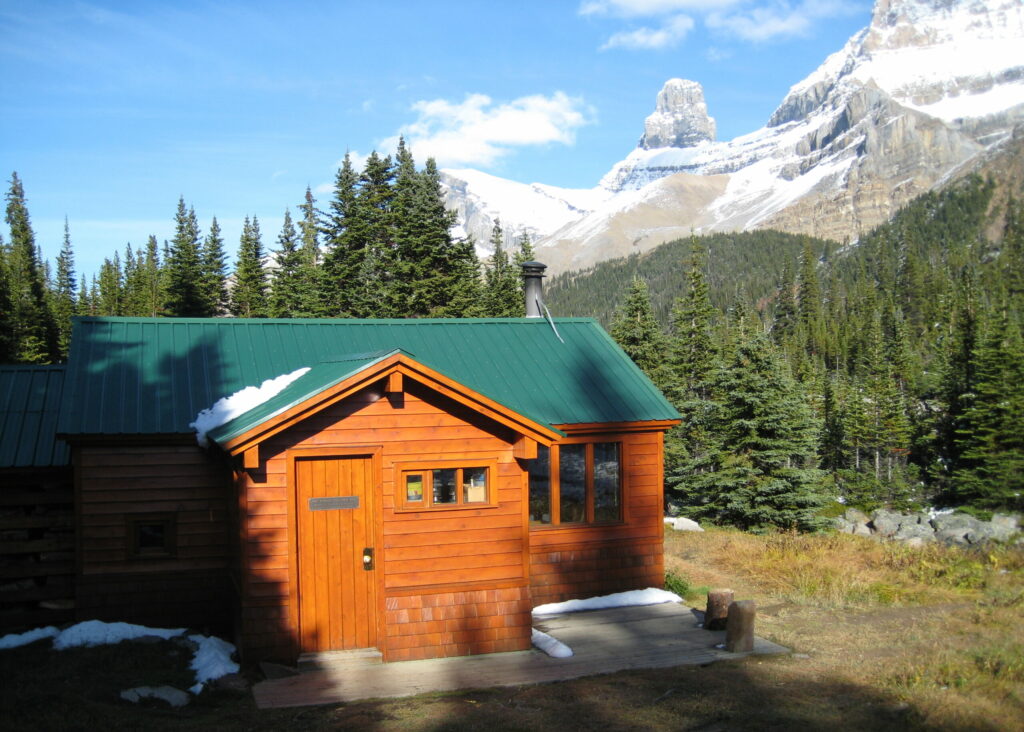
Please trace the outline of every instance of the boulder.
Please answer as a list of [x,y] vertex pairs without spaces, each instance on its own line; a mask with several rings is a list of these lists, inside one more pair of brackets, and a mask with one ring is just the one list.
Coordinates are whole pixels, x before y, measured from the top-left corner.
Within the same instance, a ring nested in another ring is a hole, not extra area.
[[961,530],[965,533],[970,530],[977,530],[983,523],[978,519],[967,514],[959,513],[936,515],[930,522],[937,533],[948,530]]
[[907,522],[901,524],[898,530],[892,537],[895,540],[907,542],[911,540],[919,540],[919,543],[930,542],[935,540],[935,532],[929,525]]
[[843,517],[836,517],[833,521],[833,525],[836,530],[841,533],[853,533],[855,525]]
[[947,528],[935,531],[935,539],[938,541],[948,545],[953,545],[968,546],[969,542],[966,537],[968,530],[965,528]]
[[870,524],[875,533],[883,537],[887,538],[891,537],[897,533],[904,518],[902,514],[881,509],[872,512]]
[[1014,515],[1002,514],[995,514],[991,520],[990,524],[995,534],[994,538],[1003,541],[1010,539],[1016,533],[1020,530],[1019,525],[1019,517]]
[[859,523],[854,525],[852,533],[858,536],[866,536],[868,537],[873,536],[871,529],[866,523]]

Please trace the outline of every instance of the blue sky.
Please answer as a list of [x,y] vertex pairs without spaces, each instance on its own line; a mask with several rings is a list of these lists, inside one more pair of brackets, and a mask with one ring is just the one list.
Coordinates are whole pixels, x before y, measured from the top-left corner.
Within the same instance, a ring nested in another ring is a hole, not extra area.
[[231,253],[236,249],[243,216],[259,216],[266,248],[273,248],[284,210],[300,203],[307,185],[325,192],[346,149],[359,157],[374,149],[387,151],[401,133],[411,141],[418,164],[433,154],[442,167],[473,167],[516,180],[588,188],[634,147],[663,82],[676,76],[701,82],[721,140],[760,128],[786,92],[870,20],[869,0],[583,0],[332,2],[45,2],[0,0],[0,155],[5,182],[15,170],[24,182],[36,235],[48,260],[59,250],[66,215],[80,272],[94,273],[104,257],[155,234],[161,241],[173,235],[173,214],[180,195],[195,208],[204,232],[216,215]]

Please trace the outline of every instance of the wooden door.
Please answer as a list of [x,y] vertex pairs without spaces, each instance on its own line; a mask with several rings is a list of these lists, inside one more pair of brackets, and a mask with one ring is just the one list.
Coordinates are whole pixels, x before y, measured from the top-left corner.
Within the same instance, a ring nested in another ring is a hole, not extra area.
[[376,643],[376,593],[375,570],[364,567],[364,550],[374,547],[373,461],[370,455],[301,457],[295,460],[297,530],[299,627],[301,651],[309,652],[373,647]]

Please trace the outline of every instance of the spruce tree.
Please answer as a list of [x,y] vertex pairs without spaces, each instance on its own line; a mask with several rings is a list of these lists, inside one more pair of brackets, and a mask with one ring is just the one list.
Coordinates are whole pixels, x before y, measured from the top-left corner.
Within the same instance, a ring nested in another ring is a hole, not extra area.
[[301,259],[299,270],[299,278],[301,285],[301,303],[296,315],[300,317],[317,317],[326,313],[325,303],[327,299],[325,281],[325,272],[320,244],[320,219],[315,200],[309,187],[307,185],[303,203],[299,206],[302,216],[298,223],[301,243],[300,251]]
[[665,389],[672,377],[671,371],[666,361],[668,346],[667,340],[654,317],[650,303],[649,289],[646,283],[638,277],[632,281],[626,297],[615,318],[609,332],[611,336],[641,370],[661,389]]
[[297,317],[303,312],[303,283],[301,279],[303,255],[299,248],[296,232],[291,218],[290,211],[286,208],[282,228],[277,240],[278,247],[274,252],[276,263],[271,286],[270,313],[271,317],[286,318]]
[[203,269],[200,248],[200,233],[194,209],[190,208],[186,209],[184,199],[180,196],[175,219],[175,234],[165,258],[166,277],[165,306],[168,315],[178,317],[203,317],[209,315],[209,302],[204,288]]
[[352,224],[356,214],[358,176],[352,164],[350,153],[346,154],[336,175],[333,195],[323,228],[327,250],[324,261],[325,277],[325,314],[333,316],[349,316],[353,314],[355,294],[358,289],[358,274],[362,266],[365,242],[353,233]]
[[825,501],[822,472],[816,468],[815,444],[817,431],[812,413],[798,384],[789,374],[777,350],[762,333],[754,333],[738,344],[733,358],[718,374],[714,386],[719,406],[714,415],[712,431],[720,437],[723,450],[716,470],[691,477],[688,495],[693,502],[687,509],[689,513],[755,531],[777,528],[807,531],[822,528],[825,522],[818,514]]
[[206,316],[216,316],[226,312],[229,300],[227,285],[227,257],[225,253],[223,240],[217,218],[213,217],[208,234],[204,240],[201,251],[202,285]]
[[14,360],[16,349],[15,329],[12,312],[11,281],[8,263],[9,255],[7,245],[0,235],[0,365]]
[[268,316],[267,273],[263,266],[264,256],[258,220],[254,215],[251,221],[247,215],[243,224],[234,277],[234,285],[230,294],[230,311],[234,316],[249,318],[264,317]]
[[106,258],[100,268],[98,282],[98,298],[96,302],[96,308],[99,316],[119,316],[124,315],[123,306],[124,295],[120,259],[116,251],[112,258]]
[[17,361],[32,363],[49,363],[59,358],[58,335],[57,327],[47,302],[45,281],[27,208],[22,184],[16,173],[13,173],[6,199],[6,221],[9,225],[10,241],[7,257],[7,265],[9,280],[11,321],[13,325],[14,357]]
[[62,247],[57,259],[56,273],[53,291],[52,308],[58,332],[58,346],[61,358],[66,359],[70,347],[72,323],[72,317],[77,314],[75,298],[76,293],[77,277],[75,270],[74,257],[67,218],[65,218],[64,233]]
[[509,258],[504,246],[504,234],[497,218],[492,228],[490,243],[493,252],[484,279],[484,298],[486,314],[490,317],[520,317],[523,309],[523,298],[519,276]]

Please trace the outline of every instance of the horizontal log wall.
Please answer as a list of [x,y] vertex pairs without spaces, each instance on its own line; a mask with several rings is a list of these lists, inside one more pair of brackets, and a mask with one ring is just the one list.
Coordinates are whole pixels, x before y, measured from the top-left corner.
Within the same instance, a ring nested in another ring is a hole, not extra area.
[[[153,624],[226,628],[229,624],[231,584],[228,575],[231,553],[228,511],[233,492],[226,464],[194,445],[158,446],[121,445],[113,444],[78,446],[73,452],[77,496],[78,554],[78,616],[82,619],[97,618]],[[173,518],[175,539],[173,557],[133,557],[130,550],[129,520],[136,515],[164,514]]]
[[604,526],[562,528],[532,527],[530,533],[530,581],[534,605],[662,585],[664,580],[663,544],[662,432],[638,432],[619,435],[600,435],[599,441],[620,441],[623,446],[623,485],[624,523]]
[[0,471],[0,634],[69,621],[75,617],[74,518],[72,473],[69,468],[50,469]]
[[[377,505],[382,541],[375,554],[384,592],[378,611],[381,649],[387,659],[459,655],[469,648],[484,649],[520,647],[529,636],[528,600],[524,599],[529,559],[525,525],[524,474],[512,455],[511,431],[406,378],[402,399],[384,398],[381,391],[366,390],[303,421],[260,445],[261,468],[242,473],[239,511],[243,526],[241,555],[244,559],[242,589],[243,647],[252,657],[294,660],[298,630],[290,608],[289,508],[293,489],[287,470],[288,449],[339,446],[382,446],[383,488]],[[414,463],[427,468],[434,461],[458,460],[463,468],[497,460],[497,475],[491,477],[491,491],[497,491],[497,506],[406,512],[396,510],[394,490],[402,464]],[[438,620],[401,620],[388,609],[396,602],[405,610],[424,610],[432,602],[467,606],[475,617],[496,618],[513,623],[507,630],[463,626],[454,615]],[[516,585],[516,612],[509,611],[507,596],[495,597],[493,591],[506,592]]]

